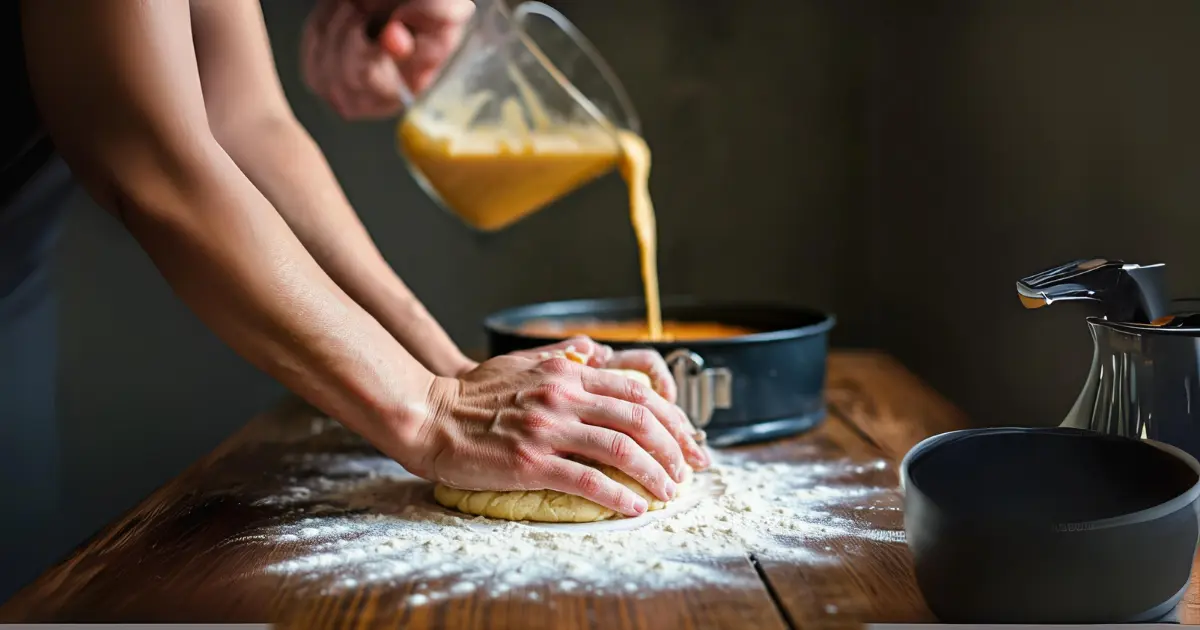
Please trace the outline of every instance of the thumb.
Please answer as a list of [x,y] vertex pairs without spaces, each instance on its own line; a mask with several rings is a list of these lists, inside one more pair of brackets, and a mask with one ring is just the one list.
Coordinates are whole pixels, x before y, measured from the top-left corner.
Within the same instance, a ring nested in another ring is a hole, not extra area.
[[413,54],[415,47],[415,43],[413,35],[405,25],[394,19],[390,19],[379,34],[378,41],[382,49],[395,61],[403,61]]

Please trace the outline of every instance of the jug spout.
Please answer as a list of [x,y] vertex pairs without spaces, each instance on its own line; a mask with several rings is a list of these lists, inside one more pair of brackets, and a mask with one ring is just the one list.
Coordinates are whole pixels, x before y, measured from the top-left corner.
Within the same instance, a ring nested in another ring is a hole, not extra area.
[[1141,265],[1100,258],[1073,261],[1017,281],[1017,292],[1023,307],[1031,309],[1043,307],[1057,301],[1073,301],[1082,300],[1098,302],[1103,305],[1105,320],[1135,323],[1149,323],[1170,314],[1170,300],[1166,292],[1164,263]]

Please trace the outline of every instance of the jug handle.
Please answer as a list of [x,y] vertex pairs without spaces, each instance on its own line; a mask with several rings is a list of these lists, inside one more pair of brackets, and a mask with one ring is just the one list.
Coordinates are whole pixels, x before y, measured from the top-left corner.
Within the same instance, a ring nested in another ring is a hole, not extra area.
[[[368,40],[372,42],[377,42],[379,36],[389,21],[389,16],[377,16],[369,19],[365,28],[365,34]],[[415,99],[411,90],[405,81],[402,75],[398,75],[398,94],[402,104],[406,110],[410,108]]]

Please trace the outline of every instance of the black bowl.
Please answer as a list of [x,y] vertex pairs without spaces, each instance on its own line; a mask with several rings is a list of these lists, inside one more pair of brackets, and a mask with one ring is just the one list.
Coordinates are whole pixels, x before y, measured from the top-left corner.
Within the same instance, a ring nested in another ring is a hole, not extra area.
[[993,428],[949,432],[922,441],[908,453],[901,464],[907,542],[912,552],[918,585],[932,613],[946,623],[1026,623],[1055,624],[1134,623],[1158,620],[1172,612],[1186,590],[1200,533],[1196,499],[1200,496],[1200,465],[1195,458],[1169,445],[1065,428],[1037,429]]

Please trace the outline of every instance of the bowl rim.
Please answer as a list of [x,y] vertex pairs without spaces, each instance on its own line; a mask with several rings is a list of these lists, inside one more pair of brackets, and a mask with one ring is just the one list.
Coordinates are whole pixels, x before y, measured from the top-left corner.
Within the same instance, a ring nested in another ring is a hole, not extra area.
[[[670,308],[699,308],[760,310],[808,316],[814,321],[807,325],[729,337],[694,340],[688,342],[670,341],[618,342],[625,344],[634,343],[653,346],[688,345],[703,344],[707,346],[724,345],[737,345],[753,342],[767,342],[803,338],[826,333],[836,325],[837,319],[833,313],[816,308],[771,301],[707,300],[686,296],[665,296],[660,300],[663,310]],[[586,317],[589,310],[603,316],[603,311],[644,307],[644,297],[617,297],[613,298],[584,298],[543,302],[514,306],[493,312],[484,317],[483,326],[486,332],[503,334],[534,340],[545,340],[550,343],[563,338],[526,334],[510,321],[516,317],[525,322],[541,319],[569,319],[573,317]],[[618,343],[596,338],[597,342],[608,344]]]
[[957,520],[976,521],[994,524],[1001,523],[1006,527],[1017,527],[1058,532],[1071,532],[1113,528],[1156,520],[1190,506],[1200,495],[1200,461],[1181,449],[1166,443],[1148,439],[1136,439],[1069,427],[987,427],[951,431],[931,436],[914,445],[902,459],[899,472],[900,489],[906,500],[909,494],[919,497],[929,504],[940,508],[941,504],[911,482],[910,467],[919,458],[941,443],[982,435],[1017,433],[1035,433],[1069,435],[1090,439],[1123,440],[1146,444],[1176,458],[1186,464],[1197,476],[1197,480],[1187,489],[1168,501],[1130,513],[1099,519],[1078,521],[1034,523],[1026,520],[1001,518],[991,515],[984,517],[956,515]]

